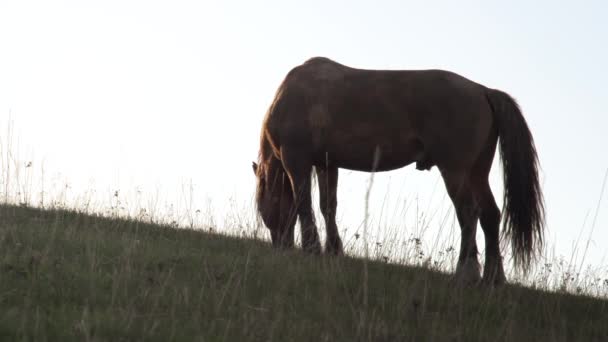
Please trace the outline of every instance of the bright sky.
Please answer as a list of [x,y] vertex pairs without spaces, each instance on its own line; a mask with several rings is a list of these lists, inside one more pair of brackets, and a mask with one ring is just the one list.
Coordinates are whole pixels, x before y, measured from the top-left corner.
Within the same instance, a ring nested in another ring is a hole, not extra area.
[[[587,259],[597,265],[606,265],[605,245],[608,240],[608,197],[598,206],[603,178],[608,168],[608,102],[606,96],[608,73],[608,7],[603,1],[572,2],[536,1],[484,2],[444,1],[366,1],[43,1],[0,1],[0,125],[5,128],[11,117],[24,161],[44,162],[45,174],[59,174],[71,183],[74,194],[94,187],[108,199],[107,189],[144,189],[146,195],[158,190],[169,197],[183,192],[184,185],[193,182],[195,209],[210,199],[218,209],[226,206],[228,197],[249,204],[255,186],[250,164],[256,158],[261,121],[281,79],[293,67],[314,56],[325,56],[354,67],[385,69],[447,68],[485,85],[507,91],[519,101],[533,133],[539,151],[547,207],[549,244],[558,255],[570,256],[579,235],[583,245],[591,237]],[[430,213],[449,211],[450,205],[437,171],[420,172],[411,167],[377,176],[371,199],[372,216],[400,223],[404,199]],[[367,174],[343,171],[340,180],[339,214],[341,225],[352,233],[362,223]],[[497,198],[502,194],[501,169],[495,164],[491,182]]]

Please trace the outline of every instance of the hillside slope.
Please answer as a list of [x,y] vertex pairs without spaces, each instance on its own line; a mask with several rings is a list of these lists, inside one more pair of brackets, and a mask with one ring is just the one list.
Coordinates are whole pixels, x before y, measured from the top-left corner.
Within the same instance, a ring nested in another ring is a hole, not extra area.
[[280,252],[259,241],[231,238],[198,231],[170,228],[134,221],[103,218],[62,210],[41,210],[23,207],[0,206],[0,340],[75,341],[95,340],[220,341],[510,341],[608,341],[608,302],[598,299],[537,291],[511,286],[495,289],[479,288],[459,289],[452,287],[448,276],[426,270],[349,258],[313,257],[297,251]]

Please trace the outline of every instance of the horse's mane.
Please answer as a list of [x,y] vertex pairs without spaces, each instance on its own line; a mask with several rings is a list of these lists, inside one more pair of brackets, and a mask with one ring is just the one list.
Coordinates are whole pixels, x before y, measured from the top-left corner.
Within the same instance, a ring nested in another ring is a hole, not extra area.
[[289,74],[283,81],[277,90],[273,100],[264,118],[260,135],[260,146],[258,156],[258,165],[263,168],[259,170],[264,170],[264,167],[268,167],[267,164],[271,162],[271,157],[274,153],[273,146],[268,135],[268,122],[271,116],[276,111],[279,101],[282,97],[286,82],[289,76]]
[[256,202],[259,207],[265,186],[264,182],[266,182],[265,176],[268,175],[268,170],[272,161],[273,149],[272,145],[267,135],[267,123],[270,113],[274,106],[274,102],[270,108],[264,119],[260,135],[260,145],[258,155],[258,164],[256,172],[256,175],[258,179],[258,182],[256,190]]
[[258,164],[259,170],[263,170],[268,167],[268,163],[270,162],[270,158],[273,153],[271,144],[266,134],[265,129],[262,129],[260,140],[260,147],[258,155]]

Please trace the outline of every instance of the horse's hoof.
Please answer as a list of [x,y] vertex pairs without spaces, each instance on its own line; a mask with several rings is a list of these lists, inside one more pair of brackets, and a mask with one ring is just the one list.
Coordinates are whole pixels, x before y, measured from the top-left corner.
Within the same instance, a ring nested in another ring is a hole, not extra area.
[[478,285],[481,281],[481,277],[478,268],[474,267],[475,265],[470,264],[462,268],[457,270],[452,279],[452,284],[459,286],[469,287]]
[[319,242],[318,242],[303,246],[303,250],[308,253],[315,255],[320,255],[321,253],[321,246]]
[[344,254],[344,252],[340,249],[327,249],[326,247],[325,254],[326,254],[334,256],[343,256]]
[[336,256],[340,256],[344,255],[342,244],[341,242],[337,243],[330,243],[326,242],[325,251],[326,254],[328,254]]
[[506,283],[506,279],[504,275],[503,273],[503,275],[495,276],[488,276],[484,275],[484,276],[481,281],[481,282],[484,286],[491,287],[500,287],[505,285]]
[[456,271],[452,280],[452,284],[453,283],[460,286],[471,286],[479,284],[481,280],[480,272],[480,268],[479,264],[476,259],[468,259],[458,265]]
[[450,285],[458,288],[469,287],[473,287],[477,286],[481,284],[481,277],[477,276],[478,277],[472,276],[468,276],[461,274],[455,274],[450,280]]

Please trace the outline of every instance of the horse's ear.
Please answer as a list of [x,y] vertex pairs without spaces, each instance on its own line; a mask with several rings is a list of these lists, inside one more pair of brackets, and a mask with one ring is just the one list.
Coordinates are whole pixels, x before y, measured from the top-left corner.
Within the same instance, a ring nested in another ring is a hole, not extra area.
[[254,174],[257,175],[258,164],[254,162],[252,162],[252,166]]

